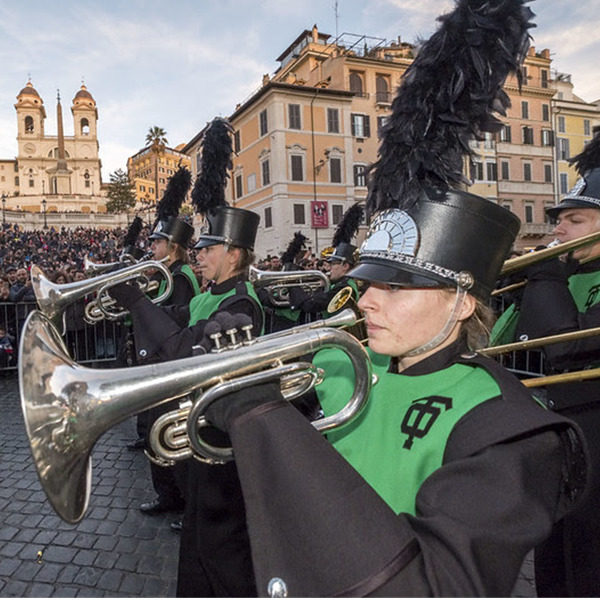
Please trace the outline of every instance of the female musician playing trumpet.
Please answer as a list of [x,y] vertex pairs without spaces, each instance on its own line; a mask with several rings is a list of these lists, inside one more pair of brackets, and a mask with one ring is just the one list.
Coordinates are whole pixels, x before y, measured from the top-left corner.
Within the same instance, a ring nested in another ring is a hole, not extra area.
[[[519,219],[495,203],[452,188],[462,181],[463,153],[470,137],[499,124],[489,112],[492,106],[506,105],[507,96],[500,90],[508,71],[517,67],[526,49],[530,13],[521,0],[459,0],[453,12],[443,16],[440,30],[424,45],[405,75],[386,126],[367,201],[367,213],[374,216],[357,265],[350,275],[371,285],[358,303],[366,318],[375,381],[364,411],[353,421],[323,438],[294,408],[282,400],[278,385],[249,388],[213,402],[205,414],[209,421],[229,432],[244,496],[258,595],[321,596],[510,596],[525,555],[551,532],[552,524],[569,510],[583,486],[584,466],[577,426],[541,407],[509,372],[471,351],[484,328],[485,304],[519,228]],[[325,414],[331,414],[347,400],[353,369],[335,350],[324,350],[313,359],[324,371],[324,381],[317,389]]]
[[[518,228],[518,219],[502,208],[470,194],[447,191],[445,196],[423,197],[411,208],[383,210],[375,219],[352,275],[371,284],[358,303],[366,318],[374,373],[377,377],[366,409],[353,423],[331,433],[326,442],[295,409],[282,400],[277,385],[252,388],[218,401],[207,410],[208,420],[229,432],[244,494],[258,593],[267,594],[269,585],[285,586],[290,596],[366,595],[403,596],[509,596],[526,554],[549,534],[554,521],[568,511],[582,484],[575,475],[577,435],[568,422],[541,408],[515,378],[493,361],[476,355],[471,349],[481,343],[486,299]],[[353,375],[350,365],[335,351],[324,350],[313,359],[326,375],[317,393],[326,414],[333,414],[347,400]],[[442,222],[454,232],[451,247],[437,229]],[[417,248],[409,242],[417,237],[422,241]],[[494,247],[481,241],[495,239]]]

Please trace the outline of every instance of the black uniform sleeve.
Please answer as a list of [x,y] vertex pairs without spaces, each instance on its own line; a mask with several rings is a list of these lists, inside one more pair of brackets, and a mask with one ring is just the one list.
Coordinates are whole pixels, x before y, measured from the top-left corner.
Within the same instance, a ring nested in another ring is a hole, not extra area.
[[[584,313],[580,313],[568,288],[567,272],[561,276],[559,271],[547,265],[542,265],[529,274],[521,304],[520,315],[516,331],[517,340],[525,335],[529,339],[586,329],[600,326],[600,304],[593,306]],[[551,365],[558,369],[589,365],[591,361],[596,362],[600,346],[600,337],[594,336],[566,343],[548,345],[544,348],[544,352]]]
[[[233,422],[230,434],[244,494],[259,596],[266,595],[268,582],[275,576],[285,580],[289,596],[509,596],[526,553],[550,533],[561,494],[565,456],[559,435],[552,429],[540,429],[498,442],[467,455],[458,453],[425,481],[417,496],[417,515],[395,514],[365,481],[293,407],[272,401],[250,411]],[[452,435],[468,435],[473,423],[466,423]]]
[[[194,346],[203,346],[204,350],[209,351],[204,334],[204,329],[209,320],[200,320],[194,325],[188,328],[189,316],[189,311],[187,306],[158,307],[145,298],[139,298],[135,303],[129,306],[132,320],[138,361],[150,361],[155,362],[173,360],[190,356],[194,353]],[[259,335],[262,325],[255,302],[248,296],[238,295],[234,300],[223,305],[220,310],[213,313],[212,317],[223,311],[233,314],[241,314],[248,315],[255,326],[253,331],[254,335]]]
[[328,290],[312,294],[308,294],[302,290],[297,288],[291,288],[290,295],[292,302],[291,309],[300,310],[307,313],[320,312],[325,312],[330,302],[339,290],[347,285],[346,280],[344,279],[337,283]]

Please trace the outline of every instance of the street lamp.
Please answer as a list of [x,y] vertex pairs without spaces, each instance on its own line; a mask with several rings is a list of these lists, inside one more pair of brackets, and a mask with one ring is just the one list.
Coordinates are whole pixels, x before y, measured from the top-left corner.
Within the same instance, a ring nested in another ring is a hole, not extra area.
[[3,226],[6,222],[5,213],[6,195],[6,194],[3,193],[2,196],[2,214]]
[[46,198],[42,199],[43,214],[44,222],[43,228],[46,229],[48,228],[47,223],[46,207],[47,203]]

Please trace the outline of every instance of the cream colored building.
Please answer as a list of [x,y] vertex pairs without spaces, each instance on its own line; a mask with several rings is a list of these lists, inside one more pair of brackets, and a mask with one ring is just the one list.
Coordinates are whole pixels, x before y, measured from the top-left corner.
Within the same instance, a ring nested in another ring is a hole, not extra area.
[[127,160],[127,169],[130,181],[134,184],[137,202],[136,209],[152,211],[156,203],[162,196],[169,179],[177,170],[180,165],[190,169],[190,157],[182,151],[184,144],[179,144],[175,149],[163,145],[149,146],[144,148]]
[[594,126],[600,125],[600,107],[594,103],[587,103],[574,93],[570,74],[556,73],[553,81],[556,91],[552,101],[553,115],[553,125],[556,137],[555,152],[555,167],[558,174],[556,191],[556,202],[575,185],[578,175],[574,167],[569,164],[568,159],[581,152],[585,144],[592,138]]
[[[298,230],[307,236],[314,251],[319,251],[330,244],[336,224],[345,210],[355,202],[366,198],[365,169],[376,160],[380,141],[378,132],[390,114],[392,97],[414,56],[414,47],[399,40],[389,43],[377,38],[345,34],[334,40],[315,26],[302,32],[278,58],[280,65],[272,77],[265,75],[260,88],[236,107],[230,119],[234,129],[235,158],[227,193],[231,204],[256,211],[261,217],[257,245],[257,255],[281,253]],[[580,149],[599,114],[597,105],[585,103],[564,88],[559,77],[552,79],[550,50],[539,51],[531,47],[525,59],[525,77],[521,86],[515,77],[509,77],[504,87],[512,104],[506,115],[499,117],[504,126],[497,135],[487,134],[484,140],[472,142],[472,148],[477,154],[473,168],[465,168],[465,173],[472,181],[469,191],[509,208],[522,220],[522,227],[516,245],[520,250],[549,241],[552,228],[543,210],[559,200],[559,188],[566,168],[555,141],[561,134],[556,116],[562,111],[572,150]],[[184,149],[192,158],[192,172],[196,174],[202,131]],[[314,206],[323,211],[315,224]],[[358,237],[359,242],[365,233],[362,227]]]
[[95,100],[83,84],[73,98],[71,108],[74,135],[64,136],[62,108],[59,96],[57,100],[57,135],[48,135],[45,130],[46,111],[44,102],[30,81],[18,94],[16,103],[18,152],[15,160],[0,160],[0,193],[4,198],[3,206],[8,210],[13,209],[36,212],[105,212],[105,194],[102,190],[101,169],[97,131],[98,113]]

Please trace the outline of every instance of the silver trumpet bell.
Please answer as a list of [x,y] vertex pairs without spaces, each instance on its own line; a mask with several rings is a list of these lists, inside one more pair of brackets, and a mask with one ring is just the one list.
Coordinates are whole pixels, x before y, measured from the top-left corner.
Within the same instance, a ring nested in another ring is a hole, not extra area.
[[33,288],[39,309],[47,316],[60,333],[64,333],[64,312],[67,306],[83,298],[89,294],[96,293],[96,299],[86,305],[86,313],[95,314],[94,322],[103,318],[117,319],[125,315],[127,311],[115,311],[115,301],[109,297],[108,291],[110,287],[119,283],[135,280],[139,282],[141,291],[148,291],[149,279],[143,272],[149,269],[159,270],[166,281],[166,287],[163,293],[152,299],[152,303],[159,303],[168,297],[171,293],[173,282],[171,273],[167,266],[160,261],[147,261],[124,267],[120,270],[106,273],[80,281],[64,284],[56,284],[50,281],[36,265],[32,266],[30,274]]
[[[289,360],[329,347],[341,348],[351,360],[355,373],[355,388],[351,398],[339,413],[312,423],[319,429],[327,429],[344,424],[356,416],[367,400],[371,384],[371,369],[368,356],[360,343],[347,332],[327,326],[298,328],[290,333],[285,332],[251,340],[240,348],[157,364],[120,369],[90,369],[77,364],[69,356],[61,337],[48,318],[39,311],[33,311],[26,320],[22,333],[19,351],[19,379],[22,411],[34,461],[42,486],[53,508],[61,518],[70,523],[76,523],[82,519],[87,508],[91,489],[91,450],[100,436],[113,426],[129,417],[166,401],[207,389],[218,383],[253,373],[266,372],[266,377],[273,377],[269,370]],[[320,323],[345,324],[356,319],[351,310]],[[196,413],[194,417],[197,421],[203,416]]]
[[251,266],[249,270],[249,280],[252,282],[255,289],[265,288],[272,306],[285,307],[290,307],[289,289],[292,287],[300,287],[310,293],[313,293],[329,289],[330,283],[328,276],[324,273],[318,270],[278,271],[264,271]]

